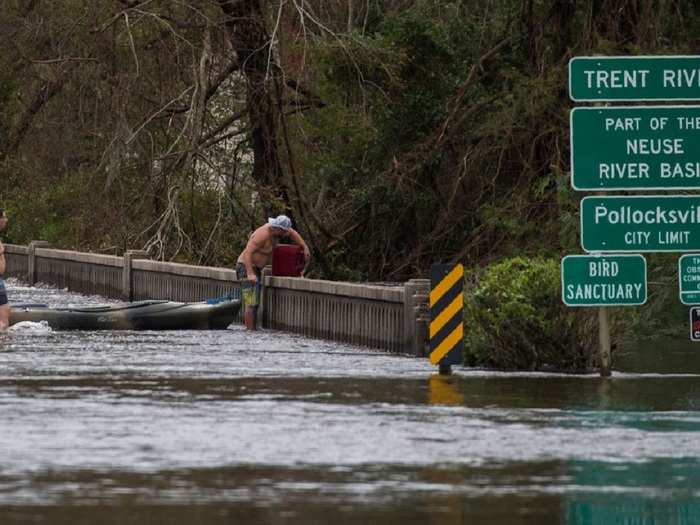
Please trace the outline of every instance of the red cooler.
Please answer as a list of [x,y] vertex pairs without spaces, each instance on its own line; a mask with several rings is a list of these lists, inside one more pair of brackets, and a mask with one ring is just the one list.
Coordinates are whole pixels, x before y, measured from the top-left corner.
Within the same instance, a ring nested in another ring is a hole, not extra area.
[[305,267],[305,261],[303,248],[295,244],[278,244],[274,249],[273,253],[272,268],[272,276],[281,276],[300,277]]

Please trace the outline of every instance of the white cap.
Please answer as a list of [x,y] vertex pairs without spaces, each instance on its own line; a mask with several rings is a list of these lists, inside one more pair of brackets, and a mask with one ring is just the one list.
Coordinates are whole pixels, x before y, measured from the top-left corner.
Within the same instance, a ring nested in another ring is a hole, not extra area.
[[285,215],[280,215],[274,218],[268,218],[268,225],[285,230],[289,230],[292,226],[291,219]]

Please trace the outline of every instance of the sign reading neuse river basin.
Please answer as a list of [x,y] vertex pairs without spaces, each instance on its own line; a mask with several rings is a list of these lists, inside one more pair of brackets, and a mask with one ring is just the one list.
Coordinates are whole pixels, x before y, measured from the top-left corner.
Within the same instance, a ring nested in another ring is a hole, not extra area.
[[677,189],[700,188],[700,106],[647,106],[641,107],[574,108],[570,114],[572,186],[578,190],[635,189]]
[[700,100],[700,56],[618,56],[616,57],[576,57],[571,59],[569,65],[569,88],[570,96],[574,101],[651,100]]
[[569,306],[601,306],[624,305],[640,305],[646,302],[647,294],[646,261],[642,255],[604,255],[599,256],[585,255],[573,255],[564,257],[561,264],[562,290],[562,298],[564,303]]
[[589,252],[673,252],[700,251],[700,196],[653,196],[589,196],[582,199],[580,209],[581,231],[581,244],[584,251]]

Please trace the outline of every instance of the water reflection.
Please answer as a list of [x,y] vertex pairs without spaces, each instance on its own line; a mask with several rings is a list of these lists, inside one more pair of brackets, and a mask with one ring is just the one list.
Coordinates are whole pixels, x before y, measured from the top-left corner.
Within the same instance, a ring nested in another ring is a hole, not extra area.
[[700,502],[698,498],[700,483],[700,461],[696,457],[671,462],[655,461],[615,465],[593,462],[572,462],[571,467],[575,481],[580,487],[577,493],[567,498],[566,515],[568,524],[583,525],[603,523],[637,523],[647,525],[692,525],[700,523]]
[[429,391],[429,403],[432,405],[455,405],[459,406],[465,403],[464,397],[459,388],[459,384],[458,379],[452,376],[448,376],[434,373],[430,376]]

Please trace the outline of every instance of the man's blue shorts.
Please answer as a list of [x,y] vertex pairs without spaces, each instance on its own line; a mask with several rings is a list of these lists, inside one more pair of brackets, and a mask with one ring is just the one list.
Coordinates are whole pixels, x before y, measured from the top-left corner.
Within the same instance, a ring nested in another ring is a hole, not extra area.
[[7,304],[8,304],[8,300],[4,282],[1,278],[0,281],[0,306]]

